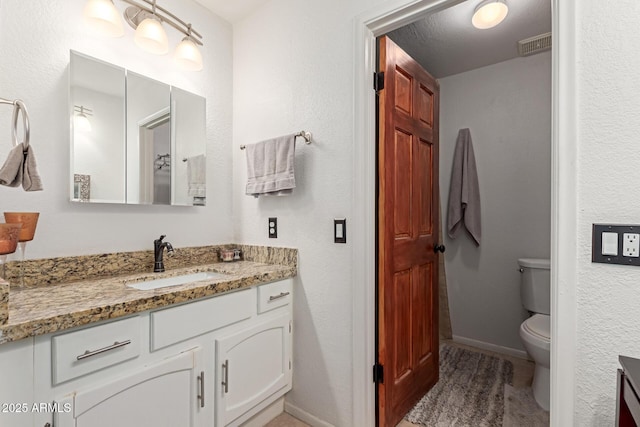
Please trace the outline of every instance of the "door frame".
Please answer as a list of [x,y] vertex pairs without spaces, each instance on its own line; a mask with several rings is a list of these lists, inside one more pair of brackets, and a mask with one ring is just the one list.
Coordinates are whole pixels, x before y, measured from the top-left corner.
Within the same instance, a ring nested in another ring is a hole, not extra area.
[[[376,38],[425,16],[458,4],[465,0],[394,0],[356,17],[354,21],[354,122],[352,215],[360,220],[353,224],[352,281],[352,306],[353,426],[375,426],[375,385],[372,380],[372,368],[375,362],[375,274],[376,264],[375,219],[376,197],[375,94],[372,88],[373,75],[376,69]],[[575,80],[575,56],[576,0],[550,0],[552,5],[552,29],[554,47],[552,51],[552,117],[551,238],[551,426],[573,425],[574,414],[576,336],[576,299],[577,259],[575,253],[577,234],[575,219],[577,215],[577,92]]]

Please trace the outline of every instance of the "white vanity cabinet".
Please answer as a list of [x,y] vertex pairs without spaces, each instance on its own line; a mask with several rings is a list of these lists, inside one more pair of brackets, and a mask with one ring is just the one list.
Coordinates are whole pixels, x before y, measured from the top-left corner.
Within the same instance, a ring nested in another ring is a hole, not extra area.
[[25,427],[112,427],[158,426],[163,427],[216,427],[239,426],[273,404],[292,388],[292,278],[270,283],[60,332],[0,345],[0,403],[26,403],[30,410],[24,415],[0,413],[0,426]]
[[265,407],[274,400],[269,398],[281,396],[291,388],[291,315],[286,311],[276,316],[265,319],[249,327],[216,340],[217,381],[216,390],[217,426],[238,425],[248,419],[250,415]]
[[34,422],[33,405],[34,401],[33,382],[33,337],[23,340],[0,345],[0,426],[23,427],[32,427]]
[[73,395],[56,402],[61,411],[56,414],[54,426],[59,427],[113,427],[165,426],[202,427],[199,411],[206,403],[206,394],[203,376],[201,350],[196,348],[133,372],[129,374],[89,389],[77,391]]

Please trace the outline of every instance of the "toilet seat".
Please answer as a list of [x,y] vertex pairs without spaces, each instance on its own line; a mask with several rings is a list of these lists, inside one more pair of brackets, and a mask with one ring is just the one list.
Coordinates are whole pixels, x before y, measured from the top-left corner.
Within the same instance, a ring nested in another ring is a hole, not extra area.
[[524,321],[522,325],[523,329],[528,333],[543,341],[550,342],[550,315],[536,314]]

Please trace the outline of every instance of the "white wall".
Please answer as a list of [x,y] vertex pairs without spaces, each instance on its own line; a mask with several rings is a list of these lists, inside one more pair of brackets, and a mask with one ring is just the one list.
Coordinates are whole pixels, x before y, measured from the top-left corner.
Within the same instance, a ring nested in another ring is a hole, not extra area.
[[124,98],[110,95],[80,87],[76,87],[73,91],[73,98],[76,105],[81,105],[92,110],[92,115],[87,117],[91,124],[91,131],[74,128],[73,170],[74,174],[90,175],[90,195],[92,200],[104,202],[125,202],[125,160],[124,125],[125,119],[123,113]]
[[614,425],[617,358],[619,354],[640,358],[640,311],[637,306],[640,299],[640,269],[632,267],[591,264],[591,223],[640,224],[640,200],[638,193],[640,154],[638,139],[640,132],[640,81],[637,77],[637,71],[640,66],[640,55],[636,43],[640,36],[637,19],[640,14],[640,3],[634,0],[615,1],[615,7],[597,0],[575,1],[577,12],[576,52],[577,74],[577,131],[578,150],[576,154],[578,168],[577,185],[577,224],[578,242],[566,242],[566,249],[574,248],[578,260],[575,286],[577,305],[575,425],[586,426]]
[[[35,239],[28,247],[27,256],[33,258],[133,250],[150,249],[153,239],[162,233],[177,247],[233,241],[231,206],[232,56],[232,30],[230,24],[191,0],[165,0],[162,5],[193,25],[204,37],[204,70],[200,72],[181,71],[174,63],[170,54],[158,57],[137,49],[133,41],[133,30],[125,23],[125,34],[123,38],[112,39],[97,37],[85,27],[81,17],[85,0],[55,0],[43,2],[2,0],[0,11],[0,98],[23,98],[29,110],[31,121],[31,140],[45,188],[43,192],[31,193],[0,186],[0,211],[40,211],[41,215]],[[73,204],[69,202],[69,169],[68,66],[70,48],[184,89],[207,98],[207,118],[208,206],[202,207],[138,206]],[[0,158],[2,162],[11,147],[10,138],[11,107],[0,106]],[[172,48],[181,40],[180,34],[171,28],[166,28]],[[123,11],[127,4],[116,0],[116,7]]]
[[448,199],[454,150],[459,128],[470,128],[478,172],[481,204],[482,240],[479,248],[463,229],[455,240],[445,235],[445,264],[453,335],[524,352],[518,333],[520,324],[526,315],[520,300],[518,258],[549,258],[550,246],[551,158],[551,53],[547,52],[530,57],[514,59],[445,78],[439,80],[441,100],[440,119],[440,183],[443,217],[446,225]]
[[[350,221],[357,221],[351,215],[353,113],[352,48],[353,17],[376,4],[372,1],[358,0],[347,1],[333,0],[318,2],[291,0],[273,0],[234,26],[234,211],[236,235],[241,243],[292,246],[299,248],[299,274],[295,290],[294,317],[294,387],[287,397],[288,403],[334,425],[350,427],[352,410],[351,249],[349,233],[346,244],[333,244],[333,218],[346,216],[348,233]],[[245,153],[238,146],[305,129],[313,133],[313,143],[309,146],[298,140],[295,161],[297,187],[291,197],[255,198],[243,195],[246,178]],[[270,215],[278,217],[278,239],[267,238],[267,219]]]

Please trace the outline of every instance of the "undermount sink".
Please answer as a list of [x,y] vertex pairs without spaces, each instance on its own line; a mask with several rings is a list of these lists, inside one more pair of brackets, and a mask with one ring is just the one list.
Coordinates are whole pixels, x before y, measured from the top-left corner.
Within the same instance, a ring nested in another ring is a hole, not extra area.
[[225,278],[225,274],[214,272],[200,272],[194,273],[176,276],[130,283],[126,286],[140,290],[149,290],[178,285],[205,280]]

